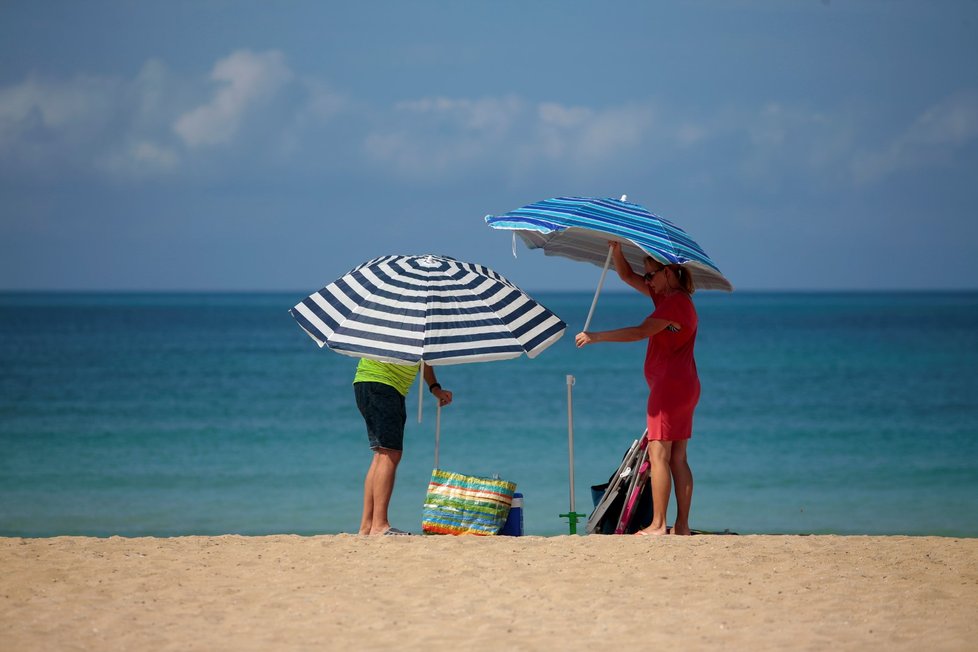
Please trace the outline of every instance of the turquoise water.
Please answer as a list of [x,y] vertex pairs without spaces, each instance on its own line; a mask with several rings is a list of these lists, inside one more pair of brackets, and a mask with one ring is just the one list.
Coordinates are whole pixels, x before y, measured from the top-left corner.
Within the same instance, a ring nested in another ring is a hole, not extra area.
[[[356,360],[318,349],[286,313],[305,294],[0,294],[0,536],[322,533],[355,532],[360,519],[362,480],[370,455],[350,384]],[[692,520],[693,527],[751,533],[930,534],[978,537],[978,293],[878,294],[704,293],[695,296],[701,322],[696,352],[703,388],[689,453],[696,480]],[[455,403],[442,413],[441,467],[513,480],[523,494],[526,534],[549,535],[568,533],[558,514],[568,511],[567,374],[577,379],[573,391],[577,512],[591,511],[590,485],[605,482],[643,426],[646,389],[641,373],[644,344],[602,345],[576,350],[572,345],[591,301],[588,293],[543,293],[536,297],[570,324],[567,335],[538,358],[440,368],[440,381],[455,393]],[[423,424],[416,423],[417,390],[412,390],[405,452],[391,512],[394,525],[417,531],[434,449],[434,408],[429,399]],[[595,330],[635,324],[648,309],[638,295],[605,293],[594,318]]]

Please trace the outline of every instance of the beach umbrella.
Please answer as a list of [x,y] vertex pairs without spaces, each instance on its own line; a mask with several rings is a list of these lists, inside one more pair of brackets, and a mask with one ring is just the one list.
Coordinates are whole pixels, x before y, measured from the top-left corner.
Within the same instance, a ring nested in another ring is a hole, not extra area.
[[664,265],[682,265],[691,275],[697,288],[732,291],[733,286],[699,245],[679,226],[622,196],[621,199],[577,197],[558,197],[534,203],[499,216],[487,215],[484,219],[491,228],[513,231],[515,255],[515,236],[519,236],[530,249],[541,248],[547,254],[595,264],[603,269],[584,329],[588,328],[611,258],[608,240],[617,240],[627,261],[637,273],[644,274],[643,262],[647,254]]
[[[562,336],[567,326],[562,320],[501,275],[485,266],[430,254],[426,255],[387,255],[365,262],[297,304],[290,312],[302,328],[319,345],[341,354],[398,364],[426,364],[434,366],[508,359],[526,355],[533,359]],[[438,441],[440,426],[440,405],[436,428],[435,466],[438,467]],[[419,422],[421,417],[421,399],[424,392],[419,392]]]
[[533,359],[561,337],[566,326],[559,318],[501,275],[487,267],[437,255],[387,255],[365,262],[300,302],[289,312],[317,344],[342,354],[398,364],[446,365],[514,358],[524,354]]

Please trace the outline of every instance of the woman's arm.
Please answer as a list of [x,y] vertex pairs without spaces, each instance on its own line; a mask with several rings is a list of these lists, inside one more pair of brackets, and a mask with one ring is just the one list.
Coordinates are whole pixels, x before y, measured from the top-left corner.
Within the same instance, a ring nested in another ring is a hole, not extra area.
[[607,331],[593,332],[580,332],[575,337],[575,341],[578,348],[591,344],[601,342],[633,342],[651,337],[675,323],[670,321],[649,316],[640,325]]
[[643,277],[634,272],[622,253],[619,241],[610,241],[609,244],[615,269],[621,280],[635,289],[644,295],[649,297],[649,291],[644,281]]
[[651,296],[651,289],[646,283],[643,276],[634,272],[621,250],[620,242],[616,241],[610,241],[609,246],[612,251],[612,258],[614,262],[615,269],[621,280],[632,287],[644,296]]

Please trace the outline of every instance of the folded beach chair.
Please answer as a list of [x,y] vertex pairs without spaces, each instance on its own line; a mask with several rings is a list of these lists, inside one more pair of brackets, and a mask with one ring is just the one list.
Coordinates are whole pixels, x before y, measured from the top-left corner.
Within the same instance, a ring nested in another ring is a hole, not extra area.
[[[622,534],[635,532],[637,528],[630,528],[637,513],[636,507],[640,496],[643,492],[648,493],[650,489],[648,482],[651,464],[647,454],[647,448],[643,447],[645,454],[637,461],[639,465],[638,472],[631,473],[631,480],[627,491],[624,495],[624,502],[614,534]],[[643,443],[648,442],[643,437]]]
[[595,499],[595,507],[588,519],[585,529],[586,534],[619,534],[632,533],[649,525],[652,518],[652,500],[648,481],[649,473],[649,463],[647,453],[647,440],[644,432],[642,437],[634,441],[625,454],[620,465],[606,484],[592,486],[592,494]]

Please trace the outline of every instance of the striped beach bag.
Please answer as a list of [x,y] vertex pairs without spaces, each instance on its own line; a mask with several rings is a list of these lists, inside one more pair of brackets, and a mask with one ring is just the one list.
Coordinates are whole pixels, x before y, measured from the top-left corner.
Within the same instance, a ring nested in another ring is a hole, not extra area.
[[516,484],[505,480],[472,476],[434,469],[431,476],[424,505],[422,520],[422,531],[426,534],[471,534],[485,536],[497,534],[505,523],[511,507]]

